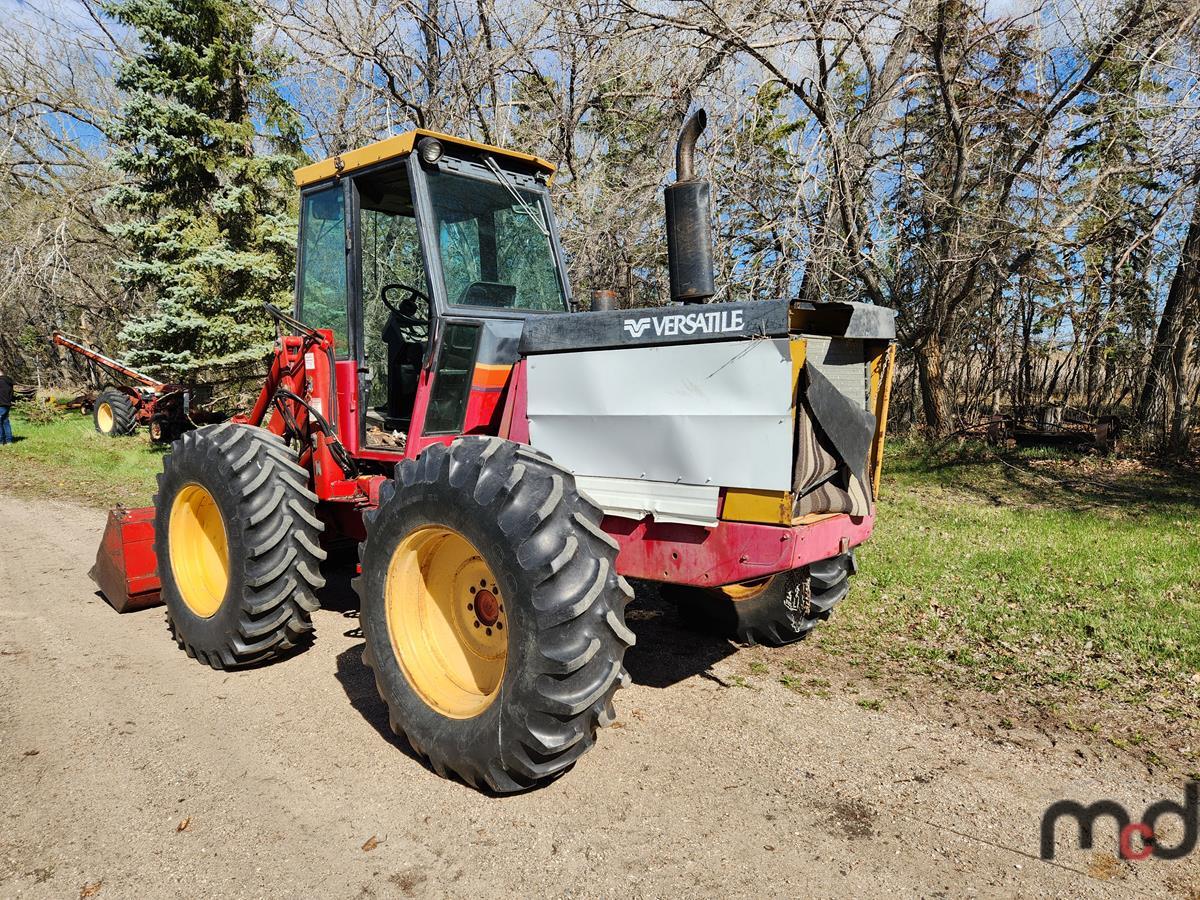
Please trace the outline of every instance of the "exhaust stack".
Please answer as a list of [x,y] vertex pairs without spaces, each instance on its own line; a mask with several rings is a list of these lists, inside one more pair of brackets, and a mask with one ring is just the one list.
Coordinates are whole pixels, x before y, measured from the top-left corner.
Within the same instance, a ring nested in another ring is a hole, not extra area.
[[715,293],[714,280],[709,182],[698,178],[694,170],[694,154],[696,141],[706,126],[706,112],[701,108],[687,120],[681,132],[676,150],[676,182],[665,189],[666,226],[671,298],[686,303],[702,303]]

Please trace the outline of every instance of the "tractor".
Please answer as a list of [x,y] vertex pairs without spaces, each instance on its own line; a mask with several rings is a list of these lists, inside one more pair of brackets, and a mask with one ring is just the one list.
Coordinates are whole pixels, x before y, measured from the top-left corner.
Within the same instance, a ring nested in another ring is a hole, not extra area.
[[91,406],[94,428],[101,435],[116,438],[133,434],[139,425],[146,425],[152,442],[158,444],[168,444],[185,431],[200,424],[220,421],[221,416],[192,406],[196,388],[183,385],[164,383],[100,352],[82,341],[54,332],[51,342],[81,356],[92,366],[108,370],[138,385],[134,387],[114,382],[106,383],[98,395],[87,393],[79,400],[83,408]]
[[564,773],[594,744],[598,728],[614,721],[613,694],[630,679],[622,660],[635,638],[624,617],[633,579],[660,582],[685,617],[739,641],[779,646],[803,637],[847,595],[857,547],[873,532],[894,353],[893,312],[861,303],[715,302],[709,184],[694,173],[694,147],[705,121],[701,111],[687,121],[676,150],[676,179],[665,191],[671,306],[581,311],[572,295],[549,194],[554,165],[533,156],[425,130],[411,131],[298,169],[300,222],[294,311],[270,308],[278,333],[269,373],[252,411],[181,435],[164,459],[153,508],[113,511],[93,575],[119,610],[164,601],[170,632],[189,657],[217,669],[252,666],[288,655],[308,643],[328,555],[341,553],[355,569],[365,654],[394,730],[440,774],[498,794],[525,790]]

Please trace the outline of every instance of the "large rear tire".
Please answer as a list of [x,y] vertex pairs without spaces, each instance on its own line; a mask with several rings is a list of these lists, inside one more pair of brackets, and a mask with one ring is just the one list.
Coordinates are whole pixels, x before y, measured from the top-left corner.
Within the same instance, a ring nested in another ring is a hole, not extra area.
[[219,670],[268,661],[298,646],[312,630],[311,613],[319,606],[314,591],[325,583],[318,567],[326,555],[318,543],[324,526],[316,514],[317,497],[308,490],[308,473],[296,463],[295,454],[276,436],[260,428],[225,423],[187,432],[175,443],[158,478],[155,548],[169,627],[179,646],[199,661]]
[[497,438],[463,437],[447,447],[433,444],[415,460],[405,460],[381,490],[379,508],[367,516],[367,538],[361,549],[362,575],[357,581],[367,662],[389,711],[391,726],[444,777],[454,774],[473,786],[508,792],[523,790],[561,774],[594,744],[597,728],[613,720],[612,694],[629,679],[622,662],[635,637],[625,624],[623,611],[633,592],[615,569],[617,544],[598,527],[603,513],[577,493],[572,475],[531,449]]
[[99,433],[111,437],[116,437],[132,434],[136,427],[136,407],[132,398],[119,389],[110,386],[103,389],[93,405],[93,418],[95,430]]
[[676,603],[681,618],[688,624],[722,637],[750,645],[782,646],[802,639],[821,621],[829,618],[833,607],[845,599],[849,591],[849,580],[856,570],[854,555],[851,551],[808,566],[750,582],[711,589],[677,585],[663,585],[662,594]]

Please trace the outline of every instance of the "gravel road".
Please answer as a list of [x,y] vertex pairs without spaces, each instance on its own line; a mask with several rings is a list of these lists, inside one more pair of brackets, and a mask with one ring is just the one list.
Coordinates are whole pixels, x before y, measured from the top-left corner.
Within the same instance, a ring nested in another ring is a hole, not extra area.
[[1156,799],[1182,799],[1182,787],[1123,770],[1120,760],[1087,759],[1061,744],[1033,750],[995,743],[922,714],[919,707],[870,711],[845,698],[804,698],[767,678],[750,688],[729,686],[746,667],[732,647],[685,632],[649,591],[629,611],[640,642],[627,659],[634,683],[617,696],[619,718],[571,773],[544,789],[499,799],[438,778],[393,738],[361,657],[362,641],[344,578],[331,586],[316,620],[318,640],[308,651],[269,667],[234,674],[211,671],[186,658],[168,637],[161,608],[119,617],[98,597],[87,575],[104,525],[103,512],[62,503],[0,497],[0,798],[0,897],[375,897],[493,895],[550,896],[1198,896],[1196,856],[1180,861],[1119,862],[1113,826],[1098,826],[1096,851],[1076,850],[1063,833],[1054,863],[1038,860],[1039,817],[1053,799],[1118,799],[1136,814]]

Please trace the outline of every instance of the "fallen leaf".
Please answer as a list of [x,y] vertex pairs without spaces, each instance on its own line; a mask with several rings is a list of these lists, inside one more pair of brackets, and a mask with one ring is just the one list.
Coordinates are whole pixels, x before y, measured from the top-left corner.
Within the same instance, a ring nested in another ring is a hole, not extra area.
[[185,831],[190,827],[191,821],[190,815],[179,822],[176,829],[177,833]]
[[81,888],[79,895],[80,900],[85,900],[98,894],[104,884],[102,879],[94,883],[86,884]]
[[1110,853],[1102,852],[1096,852],[1091,857],[1088,869],[1091,877],[1101,880],[1109,880],[1120,873],[1120,864],[1116,857]]
[[616,729],[620,729],[626,727],[625,723],[620,721],[615,721],[611,723],[610,727]]
[[383,839],[379,839],[373,835],[362,845],[362,850],[368,852],[374,850],[381,844],[386,842],[386,837]]
[[40,751],[36,749],[30,749],[32,750],[25,751],[23,755],[27,757],[30,757],[38,755]]

